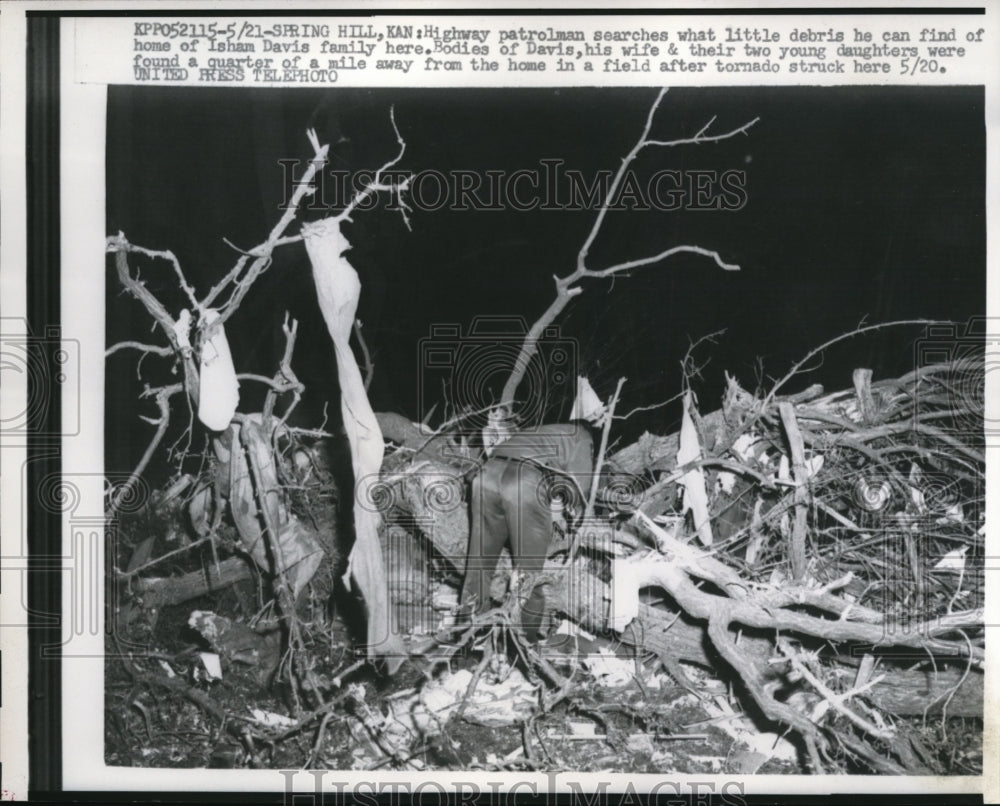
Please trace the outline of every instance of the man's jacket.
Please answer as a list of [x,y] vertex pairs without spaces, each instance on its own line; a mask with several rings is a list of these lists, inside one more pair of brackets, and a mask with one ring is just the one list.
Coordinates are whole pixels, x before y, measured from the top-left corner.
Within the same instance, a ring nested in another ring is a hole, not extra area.
[[552,470],[570,477],[578,488],[578,494],[583,496],[584,504],[589,495],[593,476],[593,440],[586,426],[576,423],[565,423],[540,426],[516,432],[493,449],[491,459],[498,457],[526,461],[547,470]]

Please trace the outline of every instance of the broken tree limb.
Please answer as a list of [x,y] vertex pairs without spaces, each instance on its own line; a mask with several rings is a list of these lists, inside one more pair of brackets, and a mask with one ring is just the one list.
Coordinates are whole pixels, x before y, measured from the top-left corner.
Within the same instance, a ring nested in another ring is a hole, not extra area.
[[690,514],[695,530],[702,544],[708,546],[712,543],[713,537],[705,475],[699,463],[703,456],[703,437],[696,425],[697,411],[695,407],[693,394],[689,390],[684,393],[682,421],[676,462],[679,467],[690,463],[694,465],[677,479],[677,484],[683,489],[683,514]]
[[797,422],[793,404],[783,401],[778,407],[789,446],[795,485],[794,492],[794,517],[788,544],[788,554],[792,577],[795,582],[802,582],[806,572],[806,543],[808,491],[807,487],[808,475],[805,462],[803,438]]
[[950,640],[940,637],[982,623],[982,611],[978,609],[944,618],[931,619],[910,626],[906,629],[889,630],[884,624],[874,624],[841,618],[836,620],[813,615],[789,607],[775,609],[772,602],[753,595],[738,599],[708,593],[697,587],[676,561],[646,555],[635,561],[642,566],[642,578],[649,584],[655,584],[668,592],[686,612],[698,619],[724,618],[730,623],[738,623],[754,629],[793,631],[834,642],[852,642],[865,645],[910,647],[953,657],[970,657],[981,663],[985,654],[982,648],[963,641]]
[[[609,402],[604,416],[605,420],[602,430],[600,444],[594,466],[594,477],[599,478],[605,459],[610,429],[614,421],[614,414],[622,388],[627,378],[619,378],[616,389]],[[594,483],[590,491],[584,515],[587,519],[593,517],[598,491],[598,484]]]
[[[965,676],[965,668],[951,664],[935,669],[920,670],[883,666],[878,671],[886,676],[868,692],[869,699],[879,708],[895,715],[915,715],[940,713],[946,696],[953,692],[946,711],[949,715],[982,718],[984,705],[983,692],[983,674],[975,669]],[[710,669],[718,669],[721,658],[707,639],[704,625],[676,611],[640,603],[637,617],[629,629],[616,636],[621,641],[664,657]],[[569,572],[554,572],[555,582],[549,595],[553,606],[589,631],[601,635],[608,634],[611,588],[579,564]],[[774,644],[770,638],[748,632],[732,634],[739,651],[758,661],[766,661],[774,652]],[[835,661],[850,666],[858,662],[853,658],[845,656]]]
[[899,715],[935,715],[944,713],[953,716],[984,718],[984,684],[983,673],[974,671],[965,676],[964,670],[949,666],[939,670],[895,669],[883,672],[886,678],[871,688],[869,697],[877,707],[889,713]]
[[220,562],[218,569],[213,565],[177,577],[155,578],[139,578],[135,584],[135,589],[142,599],[144,607],[154,609],[180,604],[203,595],[221,590],[236,583],[252,578],[253,572],[250,566],[242,557],[233,557]]

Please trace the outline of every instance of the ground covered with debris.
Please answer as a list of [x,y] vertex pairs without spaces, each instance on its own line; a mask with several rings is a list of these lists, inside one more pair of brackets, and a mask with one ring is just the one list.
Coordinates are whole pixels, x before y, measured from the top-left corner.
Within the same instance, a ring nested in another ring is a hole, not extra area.
[[[527,643],[517,628],[518,576],[503,570],[494,582],[495,609],[463,627],[453,624],[460,567],[448,558],[448,529],[466,509],[459,489],[436,509],[442,529],[414,508],[462,477],[400,445],[386,458],[385,489],[396,491],[382,534],[390,591],[406,657],[392,675],[359,652],[361,602],[342,586],[336,543],[326,545],[322,569],[297,594],[293,628],[282,621],[273,586],[243,551],[238,528],[222,517],[214,541],[199,540],[191,509],[200,514],[195,480],[156,493],[153,504],[121,517],[117,532],[116,629],[107,663],[107,759],[110,764],[157,766],[576,770],[636,772],[803,772],[816,752],[824,769],[842,772],[922,771],[975,774],[981,769],[982,463],[974,442],[954,418],[969,367],[941,366],[875,385],[859,372],[854,389],[829,395],[812,388],[792,399],[750,395],[733,383],[720,411],[697,417],[702,489],[711,542],[699,541],[683,466],[675,460],[681,435],[647,436],[610,454],[598,514],[553,544],[546,581],[555,610],[544,642]],[[299,440],[280,466],[287,519],[334,533],[339,519],[336,485],[314,444]],[[791,412],[800,428],[797,457],[786,437]],[[802,550],[805,569],[796,581],[789,552]],[[705,637],[725,607],[725,633]]]

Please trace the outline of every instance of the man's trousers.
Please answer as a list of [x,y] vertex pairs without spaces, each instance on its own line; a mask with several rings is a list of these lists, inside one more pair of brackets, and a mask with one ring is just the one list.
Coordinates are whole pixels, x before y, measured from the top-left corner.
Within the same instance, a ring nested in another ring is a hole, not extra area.
[[[543,567],[553,531],[547,480],[545,472],[531,463],[499,457],[495,457],[487,461],[471,485],[471,518],[469,551],[461,599],[461,603],[472,607],[479,612],[489,609],[491,581],[504,545],[509,545],[515,569],[531,576],[530,584]],[[526,637],[532,641],[537,639],[545,604],[543,586],[535,586],[522,607],[521,621]]]

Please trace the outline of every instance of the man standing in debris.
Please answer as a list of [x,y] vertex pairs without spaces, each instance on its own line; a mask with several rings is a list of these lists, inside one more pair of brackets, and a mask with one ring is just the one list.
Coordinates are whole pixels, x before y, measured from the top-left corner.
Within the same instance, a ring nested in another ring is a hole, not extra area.
[[[515,432],[493,447],[489,457],[471,484],[471,522],[469,550],[461,601],[463,612],[487,610],[490,602],[490,585],[503,546],[509,545],[516,570],[527,575],[525,585],[534,585],[534,578],[544,565],[553,534],[551,491],[558,489],[566,505],[582,515],[590,492],[593,470],[593,439],[588,425],[580,420],[565,424],[547,425]],[[537,641],[545,606],[544,584],[533,587],[522,607],[521,624],[528,641]]]

